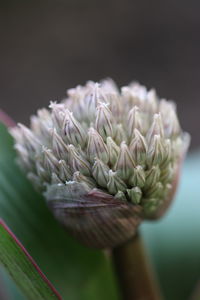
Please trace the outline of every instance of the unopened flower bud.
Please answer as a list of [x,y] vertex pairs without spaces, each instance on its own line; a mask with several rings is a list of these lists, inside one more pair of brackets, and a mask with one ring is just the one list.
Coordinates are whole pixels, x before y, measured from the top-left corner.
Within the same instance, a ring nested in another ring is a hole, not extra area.
[[105,140],[107,136],[109,136],[113,137],[115,132],[115,126],[114,121],[115,121],[110,110],[109,111],[108,104],[106,103],[99,103],[96,110],[96,120],[95,125],[96,129],[98,132],[104,139]]
[[64,133],[68,141],[68,143],[75,145],[80,145],[84,147],[85,144],[87,140],[87,137],[85,132],[83,128],[79,122],[74,118],[73,113],[68,110],[66,110],[65,113],[65,117],[63,123],[63,127]]
[[144,170],[142,166],[138,166],[134,168],[133,172],[133,176],[130,178],[129,183],[133,186],[137,186],[141,188],[145,185],[145,174]]
[[165,150],[164,149],[162,140],[160,136],[161,135],[154,135],[153,139],[149,147],[147,155],[147,161],[148,165],[154,165],[161,164],[163,162],[165,154]]
[[112,166],[113,165],[114,165],[117,159],[119,154],[120,148],[114,141],[111,137],[107,137],[107,145],[109,156],[109,160]]
[[135,164],[132,158],[128,147],[125,142],[122,142],[120,146],[120,150],[117,161],[115,167],[115,169],[118,173],[121,178],[126,180],[127,179],[129,178],[132,172],[134,167],[135,167]]
[[130,145],[130,151],[133,157],[134,161],[138,164],[144,165],[146,158],[147,149],[147,145],[145,139],[137,129],[135,129],[134,132],[134,137],[131,142]]
[[99,158],[100,159],[105,163],[107,163],[109,160],[109,156],[107,147],[103,140],[102,136],[93,128],[90,128],[88,132],[89,137],[87,149],[87,154],[91,162],[94,162],[95,157]]
[[80,155],[74,146],[75,145],[70,144],[68,147],[69,151],[69,163],[73,170],[73,172],[79,171],[84,174],[86,175],[90,175],[90,166],[88,162]]
[[65,182],[71,179],[72,175],[72,173],[69,166],[68,165],[64,160],[60,160],[59,163],[59,176],[62,180],[63,181]]
[[129,137],[132,138],[134,133],[134,129],[142,130],[142,124],[141,124],[142,122],[139,110],[137,106],[134,106],[130,111],[128,115],[127,129],[128,131]]
[[95,162],[92,168],[92,172],[93,176],[97,182],[101,187],[107,187],[108,179],[109,167],[100,160],[101,159],[96,158],[95,161]]
[[137,204],[139,204],[141,200],[142,196],[142,192],[140,188],[139,187],[135,187],[131,189],[127,189],[127,192],[130,199],[132,203]]
[[162,139],[164,136],[164,130],[162,121],[161,116],[160,114],[155,114],[153,117],[153,122],[150,128],[147,133],[147,140],[149,144],[151,143],[155,135],[159,135]]
[[118,191],[122,191],[122,192],[126,190],[127,187],[123,180],[121,179],[120,178],[117,174],[117,172],[112,172],[114,171],[110,170],[108,176],[108,181],[107,186],[108,190],[110,193],[115,195]]

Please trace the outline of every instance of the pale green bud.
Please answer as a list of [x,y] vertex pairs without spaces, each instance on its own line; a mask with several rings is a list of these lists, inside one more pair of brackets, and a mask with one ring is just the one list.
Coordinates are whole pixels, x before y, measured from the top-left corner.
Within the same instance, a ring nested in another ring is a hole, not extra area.
[[69,156],[69,152],[67,146],[64,142],[62,138],[57,134],[57,130],[55,128],[51,130],[52,138],[52,148],[54,153],[56,157],[61,158],[67,160],[68,156]]
[[136,166],[133,171],[133,176],[130,178],[129,183],[133,186],[137,186],[141,188],[145,185],[145,172],[142,166]]
[[140,188],[139,187],[135,187],[131,189],[127,189],[127,192],[130,199],[132,203],[137,204],[139,204],[141,200],[142,196],[142,192]]
[[95,182],[89,177],[85,176],[78,171],[74,173],[73,176],[73,180],[77,182],[86,184],[88,187],[92,189],[93,188],[95,188]]
[[54,155],[52,150],[50,149],[45,148],[47,147],[43,147],[43,165],[44,169],[48,171],[51,175],[52,172],[58,172],[59,168],[59,164],[58,161]]
[[50,113],[47,109],[43,108],[44,109],[39,109],[37,112],[37,116],[32,116],[31,118],[31,122],[30,126],[35,135],[39,136],[39,137],[47,140],[48,143],[50,139],[49,131],[52,127],[53,129],[53,123],[52,118]]
[[61,179],[58,177],[56,173],[52,173],[51,178],[51,184],[58,184],[63,183]]
[[111,137],[107,137],[107,145],[109,156],[109,160],[112,166],[113,165],[114,165],[117,159],[119,154],[120,148],[114,141]]
[[56,102],[52,102],[51,100],[49,107],[52,111],[52,120],[54,125],[59,132],[60,134],[62,131],[64,118],[65,114],[64,115],[65,106],[62,104],[57,104]]
[[128,147],[125,142],[122,142],[120,146],[120,150],[117,161],[115,167],[115,169],[118,173],[121,178],[126,180],[127,179],[129,178],[131,174],[133,169],[135,166],[135,164],[132,158],[129,150]]
[[109,170],[108,179],[107,187],[109,192],[112,194],[116,194],[118,191],[122,191],[122,192],[126,190],[127,187],[123,180],[117,175],[117,172],[113,172],[112,170]]
[[153,139],[155,135],[159,135],[162,139],[164,136],[164,132],[163,123],[161,118],[161,114],[154,114],[153,118],[153,122],[147,133],[147,137],[146,137],[149,144],[151,144]]
[[115,193],[115,199],[117,199],[121,201],[127,201],[127,199],[125,195],[122,191],[118,191],[116,195]]
[[39,140],[30,129],[23,125],[19,123],[18,125],[21,130],[21,133],[24,146],[25,146],[30,153],[40,151],[42,147],[41,148],[41,144]]
[[150,170],[146,171],[146,175],[145,188],[148,188],[154,185],[158,182],[160,175],[160,170],[157,164],[156,166],[152,166],[152,168]]
[[60,160],[59,163],[59,176],[62,180],[63,181],[65,182],[71,179],[72,175],[72,173],[69,167],[64,160]]
[[90,165],[87,160],[84,159],[76,149],[73,145],[69,145],[68,147],[69,151],[69,163],[72,168],[74,172],[79,171],[85,175],[90,175]]
[[100,159],[96,158],[95,161],[95,162],[92,168],[92,173],[95,179],[99,185],[103,187],[107,187],[108,177],[109,167],[103,163]]
[[130,152],[132,156],[134,161],[138,164],[144,165],[145,161],[146,161],[147,145],[145,139],[137,129],[134,129],[134,137],[130,144]]
[[162,183],[166,183],[170,181],[173,176],[173,173],[174,171],[170,163],[169,166],[165,168],[162,168],[162,173],[161,171],[160,179]]
[[118,145],[120,145],[122,141],[128,142],[127,141],[127,136],[124,129],[122,124],[120,123],[116,125],[116,133],[115,140]]
[[149,147],[147,155],[147,161],[148,165],[154,165],[161,164],[163,161],[165,157],[165,153],[164,148],[163,141],[160,136],[161,135],[155,135],[154,134],[153,139]]
[[65,117],[63,123],[63,128],[65,137],[66,136],[68,143],[75,145],[75,146],[80,145],[81,145],[83,148],[87,140],[86,134],[80,123],[74,118],[73,113],[66,109],[65,112]]
[[103,140],[103,139],[101,136],[95,129],[91,128],[90,128],[88,132],[89,137],[87,149],[87,153],[90,160],[90,162],[94,162],[95,157],[99,158],[100,159],[105,163],[107,163],[109,160],[109,155],[107,147]]
[[150,197],[148,198],[153,198],[160,197],[162,193],[163,189],[163,184],[161,182],[157,182],[154,186],[150,187],[146,192],[146,196]]
[[140,132],[142,129],[142,122],[139,110],[137,106],[134,106],[130,111],[128,115],[127,128],[129,137],[132,139],[132,137],[133,139],[134,129],[138,129]]
[[109,136],[113,137],[115,133],[115,125],[113,116],[111,112],[108,107],[108,103],[100,103],[97,105],[96,114],[96,118],[95,127],[99,134],[106,140],[106,137]]

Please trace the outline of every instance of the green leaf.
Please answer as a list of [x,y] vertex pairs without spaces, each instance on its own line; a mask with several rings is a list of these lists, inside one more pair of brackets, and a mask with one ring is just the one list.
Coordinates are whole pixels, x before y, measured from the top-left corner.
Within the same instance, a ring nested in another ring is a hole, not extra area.
[[81,245],[68,235],[60,225],[56,222],[46,206],[45,201],[42,196],[36,193],[29,181],[25,177],[14,162],[15,156],[15,152],[13,149],[13,141],[6,128],[0,123],[0,216],[7,224],[34,259],[44,273],[60,293],[64,299],[77,300],[83,300],[118,299],[115,282],[110,262],[101,251],[89,249]]
[[41,300],[50,299],[48,300],[62,299],[53,287],[48,281],[36,264],[21,244],[5,224],[1,219],[0,221],[0,261],[4,267],[8,270],[11,276],[13,277],[17,284],[27,296],[29,299],[34,300],[36,299]]

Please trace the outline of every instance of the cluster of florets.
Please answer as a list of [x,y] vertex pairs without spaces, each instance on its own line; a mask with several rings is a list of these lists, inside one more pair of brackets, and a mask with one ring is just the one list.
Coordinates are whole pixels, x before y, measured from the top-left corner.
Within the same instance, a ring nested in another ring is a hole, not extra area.
[[50,102],[50,109],[39,109],[36,116],[31,117],[30,129],[20,124],[16,128],[12,129],[12,133],[16,141],[15,147],[19,154],[20,164],[36,187],[44,191],[47,200],[53,192],[59,193],[59,189],[68,188],[75,183],[80,183],[85,193],[91,192],[94,188],[107,193],[120,201],[127,202],[141,206],[145,215],[149,215],[157,209],[165,200],[171,189],[176,170],[185,147],[183,137],[177,117],[174,103],[163,99],[159,100],[154,90],[147,91],[145,87],[135,83],[122,87],[120,92],[111,80],[107,80],[100,83],[89,82],[84,86],[80,86],[67,91],[68,97],[60,103]]

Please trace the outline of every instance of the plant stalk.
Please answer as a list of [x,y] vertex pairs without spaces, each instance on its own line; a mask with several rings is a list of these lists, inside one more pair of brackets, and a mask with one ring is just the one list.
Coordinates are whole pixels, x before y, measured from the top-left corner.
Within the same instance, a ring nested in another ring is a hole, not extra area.
[[162,298],[160,292],[150,265],[147,259],[139,233],[130,240],[124,244],[120,246],[113,249],[113,260],[115,267],[121,291],[123,300],[161,300]]

